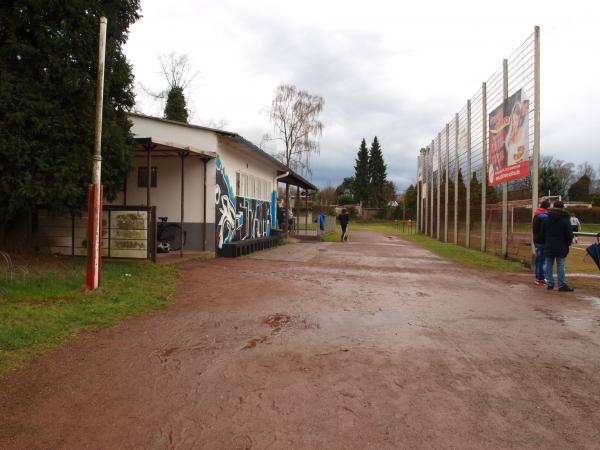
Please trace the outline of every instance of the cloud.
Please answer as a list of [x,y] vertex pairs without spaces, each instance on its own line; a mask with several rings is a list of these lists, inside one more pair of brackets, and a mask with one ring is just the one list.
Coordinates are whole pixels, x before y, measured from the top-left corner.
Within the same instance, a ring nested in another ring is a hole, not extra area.
[[600,152],[594,135],[597,121],[594,107],[600,100],[596,84],[600,74],[600,65],[590,56],[600,43],[591,26],[593,11],[600,12],[598,5],[574,0],[566,11],[562,4],[547,2],[542,12],[537,6],[510,0],[492,16],[476,2],[460,1],[456,3],[427,1],[416,4],[393,3],[376,0],[366,3],[310,0],[286,2],[263,0],[252,2],[225,0],[219,2],[182,0],[174,6],[146,0],[143,4],[144,18],[133,27],[127,53],[133,64],[137,79],[152,87],[160,85],[155,55],[172,51],[188,53],[200,72],[201,80],[189,97],[198,121],[226,119],[230,128],[258,144],[264,133],[273,131],[266,114],[260,112],[271,102],[275,87],[281,83],[293,83],[299,88],[324,97],[326,103],[322,118],[324,125],[320,156],[313,158],[313,181],[320,185],[340,183],[344,176],[352,176],[356,152],[363,136],[369,144],[375,135],[380,139],[390,178],[404,188],[414,180],[418,150],[427,145],[501,63],[533,30],[534,23],[542,26],[542,152],[578,163],[587,159],[596,166],[600,163]]

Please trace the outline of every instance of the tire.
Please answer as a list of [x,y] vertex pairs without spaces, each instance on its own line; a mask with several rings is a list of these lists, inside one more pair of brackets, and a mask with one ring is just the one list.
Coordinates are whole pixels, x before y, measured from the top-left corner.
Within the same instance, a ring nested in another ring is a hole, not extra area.
[[158,240],[168,242],[170,246],[170,251],[176,251],[181,249],[181,227],[176,224],[168,224],[161,228],[158,236]]

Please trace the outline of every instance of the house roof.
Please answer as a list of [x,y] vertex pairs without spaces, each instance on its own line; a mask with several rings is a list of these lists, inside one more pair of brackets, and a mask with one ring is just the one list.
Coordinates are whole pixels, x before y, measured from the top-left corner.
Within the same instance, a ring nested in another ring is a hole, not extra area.
[[[204,131],[213,132],[219,135],[233,140],[239,144],[241,148],[250,152],[276,167],[279,175],[286,175],[278,179],[279,182],[288,183],[306,190],[319,190],[316,186],[297,173],[287,167],[271,155],[266,152],[247,139],[236,133],[203,126],[185,123],[137,113],[129,113],[130,116],[148,119],[179,126],[196,129]],[[197,153],[203,153],[205,154],[213,152],[205,152],[189,147],[184,148]],[[152,142],[156,142],[156,138],[151,138]],[[177,145],[178,149],[182,145]]]

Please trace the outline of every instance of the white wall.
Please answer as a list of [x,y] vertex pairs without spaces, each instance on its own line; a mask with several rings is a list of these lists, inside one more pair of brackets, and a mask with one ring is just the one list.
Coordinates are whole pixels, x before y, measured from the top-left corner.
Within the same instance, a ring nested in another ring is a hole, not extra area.
[[162,141],[195,148],[201,150],[216,152],[218,148],[217,139],[217,134],[214,132],[193,127],[184,124],[178,125],[178,124],[149,118],[130,115],[129,117],[133,124],[131,131],[137,137],[143,138],[150,137],[158,139]]
[[[270,192],[276,189],[276,182],[277,170],[270,162],[266,161],[255,154],[253,150],[244,148],[242,151],[237,145],[232,144],[229,139],[223,138],[219,138],[219,146],[218,153],[226,173],[233,188],[236,196],[239,196],[236,186],[236,172],[240,171],[259,178],[269,181]],[[271,196],[269,192],[268,201],[271,201]]]
[[[181,160],[178,156],[168,157],[152,157],[151,165],[157,167],[157,188],[151,187],[151,204],[157,207],[157,217],[167,216],[169,222],[179,222],[181,205],[180,201],[181,195]],[[203,162],[197,157],[189,157],[185,159],[184,212],[184,222],[203,222],[204,188],[204,171]],[[133,168],[128,177],[127,184],[127,205],[146,205],[147,187],[137,187],[138,167],[146,167],[146,157],[134,157]],[[212,203],[214,195],[214,174],[211,181],[209,171],[215,172],[214,162],[207,162],[207,222],[214,221],[214,213]],[[123,205],[123,196],[122,192],[114,203]]]

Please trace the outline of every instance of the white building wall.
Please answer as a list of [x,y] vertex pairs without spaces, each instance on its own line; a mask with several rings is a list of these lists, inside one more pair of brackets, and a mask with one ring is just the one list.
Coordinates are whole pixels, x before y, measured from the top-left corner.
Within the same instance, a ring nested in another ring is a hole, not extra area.
[[217,135],[215,132],[193,127],[186,124],[179,124],[172,122],[166,122],[141,116],[129,115],[133,125],[131,130],[135,137],[143,138],[148,137],[159,139],[166,143],[172,143],[192,147],[196,149],[214,152],[218,150]]

